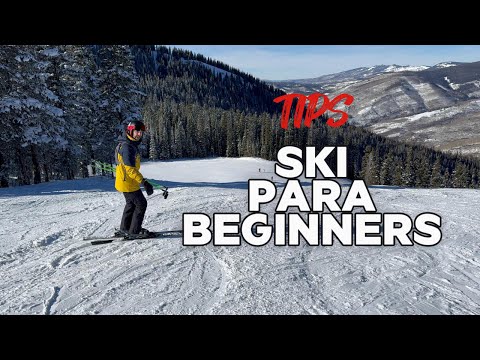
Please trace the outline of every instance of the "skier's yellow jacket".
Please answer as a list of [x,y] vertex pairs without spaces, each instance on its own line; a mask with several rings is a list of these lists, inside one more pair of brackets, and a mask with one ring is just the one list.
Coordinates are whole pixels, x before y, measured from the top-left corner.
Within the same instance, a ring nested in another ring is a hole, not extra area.
[[121,137],[115,151],[116,163],[116,173],[115,188],[120,192],[133,192],[139,190],[144,180],[143,176],[140,172],[140,153],[138,149],[139,141],[135,141],[130,136],[126,135],[126,137]]

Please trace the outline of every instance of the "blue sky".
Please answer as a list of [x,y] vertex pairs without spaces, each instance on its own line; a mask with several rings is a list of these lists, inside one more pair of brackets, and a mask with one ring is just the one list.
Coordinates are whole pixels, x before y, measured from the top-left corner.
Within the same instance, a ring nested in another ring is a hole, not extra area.
[[417,45],[411,46],[389,45],[353,45],[343,46],[321,45],[193,45],[167,45],[184,49],[188,49],[228,64],[261,79],[268,80],[277,80],[311,78],[365,66],[398,64],[396,65],[434,65],[441,62],[451,61],[468,62],[480,61],[480,45],[452,45],[448,46],[438,45]]

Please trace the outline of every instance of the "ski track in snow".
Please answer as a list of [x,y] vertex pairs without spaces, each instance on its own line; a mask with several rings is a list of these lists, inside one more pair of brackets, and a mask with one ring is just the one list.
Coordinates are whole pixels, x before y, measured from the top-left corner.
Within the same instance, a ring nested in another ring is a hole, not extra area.
[[[442,216],[443,240],[437,246],[343,247],[335,241],[332,247],[310,246],[302,239],[299,246],[275,247],[272,240],[264,247],[254,247],[244,243],[234,247],[217,246],[183,247],[181,237],[122,242],[93,246],[81,239],[85,236],[107,236],[118,226],[124,206],[123,196],[114,191],[112,178],[93,178],[82,180],[57,182],[0,190],[0,206],[2,213],[0,220],[0,313],[5,314],[448,314],[480,314],[480,220],[477,209],[480,202],[480,191],[467,189],[405,189],[373,185],[370,191],[379,212],[402,212],[413,218],[423,212],[433,212]],[[243,219],[247,214],[247,179],[264,178],[284,182],[273,173],[273,162],[256,159],[212,159],[145,164],[146,176],[168,184],[170,195],[166,200],[161,196],[150,197],[144,226],[152,230],[177,230],[182,228],[182,212],[220,213],[240,213]],[[271,220],[283,188],[279,187],[276,200],[261,207],[262,212],[268,213]],[[307,199],[311,200],[311,186],[304,186]],[[342,188],[344,197],[348,186]]]

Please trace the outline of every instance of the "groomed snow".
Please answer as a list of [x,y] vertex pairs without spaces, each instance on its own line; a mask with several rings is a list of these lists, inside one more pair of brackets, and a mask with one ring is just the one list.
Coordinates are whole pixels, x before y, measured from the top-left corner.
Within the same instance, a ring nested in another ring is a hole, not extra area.
[[[93,246],[81,239],[88,235],[109,235],[119,223],[124,205],[124,197],[113,189],[113,179],[99,177],[72,181],[60,181],[21,187],[0,189],[0,273],[0,313],[5,314],[480,314],[480,220],[478,214],[480,191],[467,189],[406,189],[382,186],[371,187],[370,191],[379,212],[403,212],[413,218],[423,212],[435,212],[442,216],[443,239],[438,245],[431,247],[414,246],[408,247],[343,247],[336,242],[333,247],[309,246],[301,240],[300,246],[275,247],[271,243],[262,247],[254,247],[244,243],[238,247],[183,247],[181,238],[155,239]],[[202,212],[206,214],[240,212],[244,218],[247,214],[247,180],[255,178],[273,179],[280,186],[283,181],[273,174],[274,162],[251,158],[237,159],[215,159],[154,162],[141,165],[144,176],[170,187],[170,196],[165,201],[158,190],[150,197],[144,226],[151,230],[181,229],[183,212]],[[262,212],[273,214],[277,200],[261,208]],[[310,199],[311,187],[305,186],[305,193]],[[342,180],[344,193],[349,185]]]

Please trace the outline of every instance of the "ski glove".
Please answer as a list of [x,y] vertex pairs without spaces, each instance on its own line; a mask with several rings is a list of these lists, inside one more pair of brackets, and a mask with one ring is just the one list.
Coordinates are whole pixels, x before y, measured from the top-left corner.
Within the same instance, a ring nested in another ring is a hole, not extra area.
[[152,195],[153,193],[153,187],[146,179],[143,184],[146,191],[147,195]]

